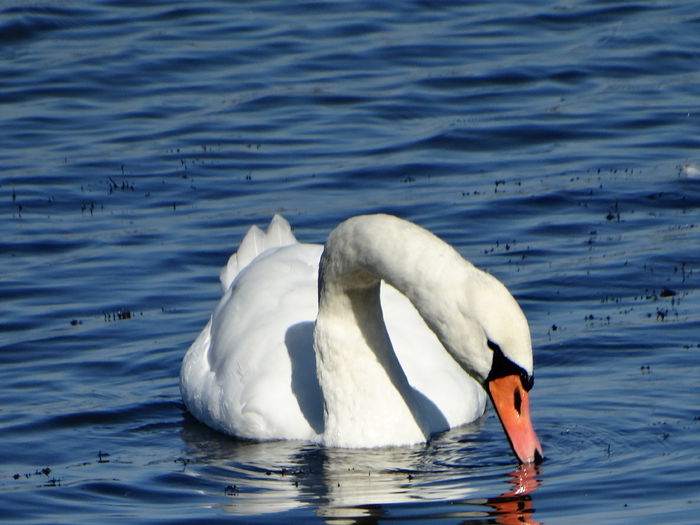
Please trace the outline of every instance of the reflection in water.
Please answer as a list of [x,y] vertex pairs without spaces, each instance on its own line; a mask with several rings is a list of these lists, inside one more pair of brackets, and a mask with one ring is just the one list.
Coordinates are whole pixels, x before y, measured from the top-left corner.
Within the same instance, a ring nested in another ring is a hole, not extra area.
[[498,497],[486,500],[485,504],[495,509],[490,514],[496,517],[496,523],[507,525],[514,524],[524,524],[538,525],[538,522],[533,519],[534,509],[530,493],[535,490],[540,483],[536,476],[541,472],[539,466],[531,465],[522,465],[517,469],[509,474],[513,477],[509,481],[514,485],[513,489]]
[[[539,466],[522,466],[509,474],[510,491],[502,492],[505,481],[503,465],[490,465],[488,457],[479,457],[475,442],[480,423],[469,425],[442,435],[425,446],[361,450],[327,448],[302,442],[285,441],[261,443],[236,440],[216,433],[193,421],[185,423],[183,435],[189,460],[186,472],[196,478],[198,489],[221,498],[220,509],[239,516],[278,514],[301,508],[309,508],[329,523],[374,522],[379,519],[394,520],[450,518],[468,520],[485,520],[492,523],[535,523],[532,493],[538,486]],[[469,465],[443,461],[447,458],[461,457],[469,457]],[[498,496],[482,497],[490,492]]]

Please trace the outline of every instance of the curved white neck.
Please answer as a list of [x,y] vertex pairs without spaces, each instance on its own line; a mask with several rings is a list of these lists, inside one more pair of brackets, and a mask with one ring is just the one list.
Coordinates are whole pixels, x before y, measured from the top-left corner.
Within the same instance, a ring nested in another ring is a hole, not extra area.
[[[453,338],[473,337],[480,332],[471,330],[466,333],[458,328],[470,319],[462,317],[455,305],[466,304],[460,293],[469,279],[482,273],[466,261],[450,246],[420,227],[393,217],[380,215],[356,217],[340,225],[328,238],[319,270],[319,311],[314,335],[319,381],[324,395],[326,443],[337,446],[359,446],[421,442],[428,438],[434,423],[409,384],[394,352],[384,323],[379,295],[381,280],[385,280],[408,297],[447,349],[451,351]],[[407,429],[405,421],[413,421]]]

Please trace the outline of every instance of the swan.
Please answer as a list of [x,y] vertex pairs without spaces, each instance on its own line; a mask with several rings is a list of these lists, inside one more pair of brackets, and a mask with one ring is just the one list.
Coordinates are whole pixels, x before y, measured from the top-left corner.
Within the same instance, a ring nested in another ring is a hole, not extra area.
[[220,274],[223,295],[210,319],[184,356],[180,374],[180,389],[185,406],[194,417],[211,428],[240,438],[258,440],[305,439],[332,447],[361,448],[410,445],[427,441],[433,434],[480,418],[490,397],[515,455],[524,464],[542,461],[542,449],[531,422],[528,393],[533,383],[533,362],[529,326],[520,306],[500,281],[462,258],[454,248],[418,225],[388,214],[353,216],[331,231],[324,246],[297,242],[286,219],[276,214],[265,232],[253,225]]

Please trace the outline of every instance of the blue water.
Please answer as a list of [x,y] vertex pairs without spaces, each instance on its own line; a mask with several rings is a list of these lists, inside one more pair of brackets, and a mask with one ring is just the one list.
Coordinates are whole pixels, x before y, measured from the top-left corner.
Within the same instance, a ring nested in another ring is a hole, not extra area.
[[[9,1],[0,3],[0,517],[14,523],[178,523],[194,521],[569,523],[696,523],[700,505],[700,19],[696,2],[271,2]],[[548,459],[537,470],[519,471],[492,410],[473,424],[438,436],[426,446],[374,451],[338,451],[303,443],[249,443],[218,435],[187,416],[178,391],[179,362],[206,321],[219,297],[218,271],[251,224],[265,225],[275,211],[284,213],[302,241],[321,242],[336,224],[350,215],[380,211],[397,214],[429,228],[508,285],[531,320],[537,380],[532,395],[533,420]]]

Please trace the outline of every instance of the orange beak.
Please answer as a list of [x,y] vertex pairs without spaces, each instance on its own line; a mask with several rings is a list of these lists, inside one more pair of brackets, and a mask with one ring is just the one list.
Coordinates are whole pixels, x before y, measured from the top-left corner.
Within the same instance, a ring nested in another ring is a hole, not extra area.
[[542,448],[533,428],[530,416],[528,393],[523,386],[519,374],[512,374],[488,381],[488,392],[513,450],[522,464],[541,462],[543,458]]

